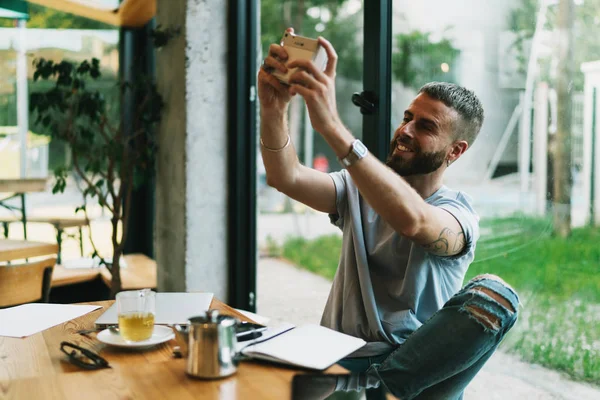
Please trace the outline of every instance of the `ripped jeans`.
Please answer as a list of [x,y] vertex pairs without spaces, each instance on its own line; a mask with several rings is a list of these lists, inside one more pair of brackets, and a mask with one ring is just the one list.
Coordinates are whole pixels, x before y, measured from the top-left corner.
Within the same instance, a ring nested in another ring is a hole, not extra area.
[[401,400],[420,399],[461,399],[465,388],[495,351],[501,341],[514,324],[517,318],[519,302],[518,296],[514,290],[497,276],[486,274],[473,278],[424,324],[407,338],[404,343],[387,355],[340,360],[339,364],[358,374],[353,374],[345,381],[338,380],[338,390],[357,390],[362,387],[367,387],[367,398],[378,398],[377,393],[383,388]]

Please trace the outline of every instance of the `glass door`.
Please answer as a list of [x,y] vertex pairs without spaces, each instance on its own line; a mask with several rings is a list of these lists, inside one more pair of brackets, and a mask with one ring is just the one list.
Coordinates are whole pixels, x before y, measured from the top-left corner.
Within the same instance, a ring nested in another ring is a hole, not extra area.
[[[392,53],[392,127],[402,122],[403,111],[422,85],[431,81],[453,82],[473,90],[484,104],[485,120],[482,130],[471,148],[447,170],[445,184],[470,195],[480,216],[481,236],[477,244],[476,256],[466,276],[466,281],[479,273],[497,274],[517,289],[523,306],[519,321],[483,369],[500,381],[518,367],[524,397],[533,397],[536,389],[524,381],[555,380],[553,371],[565,372],[568,376],[560,385],[565,386],[569,380],[600,382],[600,289],[598,274],[598,222],[594,220],[596,183],[593,142],[598,110],[593,98],[594,76],[600,69],[593,61],[600,60],[600,48],[593,38],[598,32],[599,1],[548,1],[524,0],[501,2],[427,0],[419,1],[398,0],[393,2]],[[469,388],[491,387],[480,374]],[[532,363],[543,367],[541,376],[525,363]],[[548,397],[562,397],[553,389],[548,389]]]
[[[313,210],[289,198],[266,184],[266,176],[257,142],[257,240],[259,257],[257,275],[257,313],[276,320],[285,320],[298,324],[319,322],[339,260],[341,245],[341,231],[331,224],[327,215]],[[261,0],[260,15],[260,34],[262,53],[267,54],[270,43],[279,43],[286,28],[293,27],[297,34],[312,38],[323,36],[333,44],[339,57],[337,66],[336,89],[338,109],[342,120],[355,136],[362,137],[362,116],[359,110],[352,102],[352,94],[362,90],[364,11],[363,1],[353,0],[308,0],[302,1],[280,0]],[[289,107],[289,132],[301,163],[324,172],[333,172],[341,169],[334,153],[320,135],[313,130],[308,119],[305,105],[300,96],[295,96]]]

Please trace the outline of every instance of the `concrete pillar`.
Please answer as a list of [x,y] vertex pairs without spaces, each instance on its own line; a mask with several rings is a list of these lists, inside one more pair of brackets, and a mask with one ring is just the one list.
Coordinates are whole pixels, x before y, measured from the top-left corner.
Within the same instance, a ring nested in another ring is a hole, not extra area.
[[157,24],[164,28],[181,28],[180,36],[171,40],[165,47],[157,51],[157,84],[165,102],[163,117],[158,133],[159,153],[157,163],[156,203],[156,258],[158,266],[158,291],[209,291],[222,300],[227,301],[227,152],[227,2],[219,0],[196,1],[192,0],[157,0]]
[[[584,106],[583,159],[582,175],[583,181],[583,208],[585,211],[585,221],[591,222],[595,225],[600,225],[600,61],[595,61],[581,64],[581,71],[585,74],[584,93]],[[590,220],[593,214],[593,221]],[[594,154],[594,160],[591,159]],[[593,137],[595,132],[595,140]]]

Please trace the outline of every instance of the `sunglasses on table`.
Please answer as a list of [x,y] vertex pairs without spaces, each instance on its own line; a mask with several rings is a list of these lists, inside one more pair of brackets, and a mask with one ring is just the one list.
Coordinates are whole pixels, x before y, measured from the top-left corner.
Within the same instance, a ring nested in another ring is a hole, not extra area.
[[69,362],[81,368],[88,370],[96,370],[106,368],[111,368],[107,360],[94,352],[69,342],[63,341],[60,346],[60,350],[68,356]]

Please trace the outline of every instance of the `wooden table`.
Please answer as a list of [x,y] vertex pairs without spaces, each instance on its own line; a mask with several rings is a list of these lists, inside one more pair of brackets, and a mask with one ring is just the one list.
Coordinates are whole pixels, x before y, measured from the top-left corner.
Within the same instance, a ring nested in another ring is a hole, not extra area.
[[58,246],[56,244],[23,240],[0,239],[0,262],[15,260],[40,256],[53,255],[57,254],[58,250]]
[[[157,271],[156,262],[145,255],[141,254],[131,254],[123,256],[128,267],[121,269],[122,290],[129,290],[145,288],[156,288],[157,282]],[[111,274],[105,267],[80,269],[74,268],[66,268],[60,265],[56,265],[53,273],[51,287],[57,287],[74,284],[92,281],[100,276],[106,285],[111,288]]]
[[0,179],[0,193],[18,193],[41,192],[45,190],[47,179],[45,178],[20,178],[16,179]]
[[[27,230],[26,226],[27,222],[26,206],[25,197],[26,193],[35,192],[41,192],[45,190],[47,178],[20,178],[18,179],[0,179],[0,193],[13,193],[7,197],[0,200],[0,207],[18,211],[21,215],[21,219],[23,226],[24,238],[27,239]],[[21,207],[6,204],[6,201],[15,197],[19,197],[21,201]]]
[[[289,399],[291,395],[291,380],[299,370],[243,361],[235,374],[228,378],[216,380],[198,380],[187,377],[185,373],[185,359],[172,359],[171,349],[177,343],[173,340],[145,351],[130,351],[106,346],[91,336],[87,337],[76,334],[76,330],[91,328],[98,317],[113,301],[91,303],[104,306],[103,308],[24,339],[0,337],[0,399],[126,399],[134,398],[171,399]],[[70,364],[59,348],[63,340],[91,349],[107,359],[112,368],[98,371],[84,371]],[[242,320],[249,320],[230,307],[215,298],[210,307],[218,309],[224,314],[234,315]],[[347,373],[345,369],[333,365],[327,373]]]

